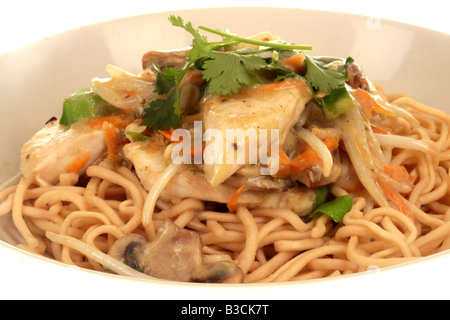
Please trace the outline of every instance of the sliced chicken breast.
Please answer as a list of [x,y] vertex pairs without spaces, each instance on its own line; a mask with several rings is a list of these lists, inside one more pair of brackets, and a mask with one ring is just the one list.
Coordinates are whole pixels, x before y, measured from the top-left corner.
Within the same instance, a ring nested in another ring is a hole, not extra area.
[[[204,171],[198,166],[191,165],[186,166],[173,177],[169,184],[165,187],[160,196],[161,198],[174,202],[188,198],[193,198],[201,200],[222,203],[227,203],[236,191],[238,189],[231,183],[223,183],[214,187],[206,180]],[[313,191],[305,187],[293,186],[292,188],[255,190],[254,188],[244,191],[239,198],[238,203],[250,208],[254,207],[269,208],[288,208],[300,215],[310,212],[316,196]],[[134,142],[125,145],[123,150],[124,156],[132,162],[135,168],[137,175],[146,189],[149,191],[160,173],[168,166],[164,156],[164,152],[166,145],[162,139],[160,140]]]
[[93,129],[80,123],[69,128],[61,125],[56,120],[47,124],[40,130],[28,141],[24,144],[22,148],[20,169],[23,175],[31,181],[40,185],[53,185],[57,183],[61,174],[69,172],[73,172],[83,174],[86,168],[106,152],[106,145],[103,133],[101,129]]
[[[206,96],[201,103],[202,118],[206,137],[208,137],[208,132],[220,132],[221,139],[216,137],[207,140],[205,146],[205,152],[213,152],[215,161],[205,161],[204,170],[207,180],[213,187],[217,187],[241,168],[244,164],[253,164],[257,161],[261,161],[260,154],[267,154],[275,143],[277,148],[283,144],[289,131],[296,124],[306,105],[312,98],[311,90],[305,82],[299,79],[285,79],[285,80],[268,84],[259,84],[248,88],[242,89],[239,93],[227,96]],[[263,139],[262,130],[265,130],[267,141]],[[253,133],[257,133],[255,149],[254,137]],[[238,158],[242,152],[245,154],[245,158]],[[235,132],[236,140],[230,134]],[[278,130],[278,138],[274,130]]]

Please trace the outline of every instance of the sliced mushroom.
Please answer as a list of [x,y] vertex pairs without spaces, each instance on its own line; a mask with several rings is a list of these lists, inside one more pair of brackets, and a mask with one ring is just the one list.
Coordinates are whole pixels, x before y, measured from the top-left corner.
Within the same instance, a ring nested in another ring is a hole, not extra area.
[[271,191],[275,190],[280,191],[286,191],[296,186],[291,179],[280,179],[274,178],[270,176],[265,176],[247,177],[237,174],[236,174],[225,180],[224,184],[238,188],[243,185],[247,190],[264,191]]
[[351,87],[355,89],[359,88],[368,91],[370,91],[370,87],[364,72],[359,64],[358,64],[354,62],[348,66],[348,83]]
[[171,67],[177,69],[181,69],[185,66],[186,62],[186,55],[189,49],[183,49],[179,50],[159,51],[156,50],[145,53],[142,58],[142,66],[144,70],[149,69],[154,70],[154,65],[161,69],[167,67]]
[[209,264],[205,263],[203,258],[201,240],[197,233],[179,227],[169,220],[166,220],[157,232],[156,238],[152,241],[148,243],[142,235],[130,234],[118,239],[110,249],[109,255],[121,261],[129,266],[146,274],[157,278],[177,281],[192,282],[203,282],[238,283],[243,282],[243,273],[233,262],[221,261],[214,264]]
[[142,249],[147,243],[146,239],[142,236],[137,234],[129,234],[117,240],[111,248],[108,254],[114,258],[126,264],[136,270],[142,272],[142,268],[140,264],[142,260]]

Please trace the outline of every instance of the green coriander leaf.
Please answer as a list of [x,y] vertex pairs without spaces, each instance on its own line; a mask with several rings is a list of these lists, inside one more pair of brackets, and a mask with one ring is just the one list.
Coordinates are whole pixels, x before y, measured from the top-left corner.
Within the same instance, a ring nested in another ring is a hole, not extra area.
[[185,23],[185,22],[181,17],[172,15],[169,18],[169,20],[174,26],[183,28],[187,31],[194,37],[191,50],[188,52],[188,56],[191,61],[194,61],[201,57],[207,56],[212,49],[212,47],[209,43],[206,37],[200,33],[196,27],[190,22]]
[[210,53],[212,51],[228,45],[237,44],[237,41],[233,39],[227,37],[223,37],[223,41],[219,42],[209,42],[206,36],[202,35],[196,27],[190,22],[185,23],[185,22],[181,17],[173,15],[169,17],[169,21],[175,26],[180,27],[184,29],[190,33],[194,38],[192,42],[192,47],[187,56],[192,63],[201,58],[207,57]]
[[165,130],[171,128],[175,128],[181,126],[182,123],[182,119],[179,108],[179,97],[177,88],[176,88],[170,92],[165,100],[159,99],[152,101],[148,107],[144,111],[144,116],[141,124],[152,128],[156,130]]
[[208,42],[206,37],[200,33],[196,27],[190,22],[185,23],[185,22],[182,17],[173,15],[169,16],[169,21],[173,24],[171,25],[183,28],[190,33],[196,39],[201,40],[205,42]]
[[345,195],[347,196],[342,196],[335,199],[329,202],[324,203],[319,206],[313,211],[309,217],[311,219],[315,217],[318,213],[322,213],[327,215],[331,217],[336,223],[342,223],[345,215],[351,210],[353,203],[352,197]]
[[334,69],[328,68],[323,62],[318,59],[313,57],[313,58],[306,56],[306,61],[305,59],[307,70],[305,76],[306,80],[312,85],[312,87],[323,92],[328,93],[337,88],[343,85],[347,81],[346,76],[342,73]]
[[300,76],[296,73],[292,72],[287,72],[287,73],[279,75],[277,75],[277,76],[274,80],[275,82],[285,80],[283,79],[291,78],[295,78],[302,77]]
[[178,77],[179,77],[182,70],[174,69],[176,68],[167,67],[162,70],[157,69],[157,75],[154,92],[156,92],[160,94],[165,94],[169,92],[176,86]]
[[226,52],[211,52],[211,60],[206,60],[203,64],[203,78],[210,83],[208,83],[210,92],[214,94],[226,95],[238,92],[242,85],[251,85],[256,79],[248,72],[265,68],[267,64],[263,58],[255,55],[242,55]]

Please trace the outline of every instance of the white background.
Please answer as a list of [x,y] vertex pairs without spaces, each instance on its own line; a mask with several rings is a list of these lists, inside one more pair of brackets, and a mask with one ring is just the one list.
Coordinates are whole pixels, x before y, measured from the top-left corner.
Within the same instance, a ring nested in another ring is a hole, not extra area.
[[0,52],[2,52],[25,43],[31,41],[66,30],[93,23],[117,18],[154,12],[193,8],[235,6],[285,7],[307,9],[316,9],[360,14],[373,17],[400,21],[421,26],[450,34],[450,24],[446,7],[446,1],[440,0],[408,0],[381,0],[373,1],[351,0],[306,0],[260,0],[256,1],[244,0],[213,1],[197,0],[182,1],[172,0],[84,0],[65,0],[61,1],[51,0],[15,0],[3,5],[0,12]]

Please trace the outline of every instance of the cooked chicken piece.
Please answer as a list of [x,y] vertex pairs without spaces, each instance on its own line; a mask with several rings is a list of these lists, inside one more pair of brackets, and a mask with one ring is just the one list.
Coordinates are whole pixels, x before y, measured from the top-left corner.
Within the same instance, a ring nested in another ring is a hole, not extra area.
[[[223,139],[219,140],[213,139],[206,141],[205,150],[217,150],[222,151],[223,161],[213,161],[204,164],[204,171],[208,182],[214,187],[218,186],[231,176],[245,164],[252,163],[247,150],[252,147],[259,157],[261,147],[271,151],[272,143],[276,143],[281,146],[284,142],[290,129],[294,127],[303,111],[307,102],[312,99],[311,90],[305,82],[299,79],[287,79],[283,81],[267,84],[261,84],[243,89],[238,93],[228,96],[206,96],[201,103],[202,118],[205,132],[209,130],[219,130]],[[245,133],[249,133],[241,139],[241,137],[231,142],[231,146],[227,145],[227,130],[241,130]],[[253,148],[250,138],[252,132],[257,132],[257,149]],[[227,161],[227,159],[236,159],[239,153],[245,151],[245,161]],[[279,129],[279,141],[275,142],[274,136],[271,136],[273,129]],[[268,141],[262,141],[260,130],[267,130]],[[267,154],[267,151],[262,153]]]
[[[237,189],[233,184],[224,183],[214,187],[206,181],[204,172],[197,166],[191,165],[184,168],[176,174],[162,192],[160,198],[175,202],[182,199],[189,198],[195,198],[201,200],[222,203],[228,203],[231,198]],[[272,190],[265,189],[253,190],[256,188],[252,188],[243,192],[240,196],[238,202],[240,205],[244,205],[250,208],[254,207],[271,208],[288,208],[300,215],[304,215],[310,212],[314,202],[315,196],[313,191],[304,187],[291,187],[289,188],[280,188]],[[131,161],[141,182],[146,189],[150,190],[158,175],[168,166],[164,156],[164,152],[166,145],[163,140],[153,140],[153,141],[135,142],[125,145],[123,151],[125,157]]]
[[101,129],[93,129],[87,126],[82,122],[76,123],[69,128],[61,125],[56,120],[48,123],[29,140],[23,145],[22,150],[20,168],[23,176],[40,185],[55,184],[59,181],[60,174],[70,172],[74,172],[83,174],[87,166],[106,153],[106,145],[103,133]]
[[166,220],[158,231],[156,237],[152,242],[148,242],[141,235],[133,234],[129,234],[117,240],[109,251],[109,255],[125,263],[135,269],[148,275],[158,278],[176,281],[197,282],[236,283],[243,282],[243,273],[233,262],[227,261],[222,261],[211,264],[204,263],[201,240],[198,234],[192,231],[180,228],[169,220]]

